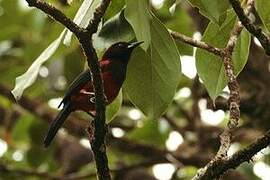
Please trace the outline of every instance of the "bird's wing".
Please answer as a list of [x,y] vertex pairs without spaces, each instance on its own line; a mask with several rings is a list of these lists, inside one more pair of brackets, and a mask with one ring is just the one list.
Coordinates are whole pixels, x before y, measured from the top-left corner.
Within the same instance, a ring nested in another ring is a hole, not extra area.
[[[89,69],[88,69],[79,74],[78,76],[70,85],[67,90],[65,95],[59,105],[58,108],[63,104],[65,105],[73,94],[77,93],[87,82],[91,80],[91,74]],[[101,69],[102,73],[103,72],[108,70],[107,66],[108,68],[110,61],[106,60],[101,60],[103,61],[99,61],[99,65]]]
[[66,92],[66,93],[58,107],[58,108],[63,104],[65,105],[73,94],[77,93],[82,87],[83,86],[89,81],[91,80],[91,74],[89,69],[87,69],[77,76],[77,78],[71,83]]

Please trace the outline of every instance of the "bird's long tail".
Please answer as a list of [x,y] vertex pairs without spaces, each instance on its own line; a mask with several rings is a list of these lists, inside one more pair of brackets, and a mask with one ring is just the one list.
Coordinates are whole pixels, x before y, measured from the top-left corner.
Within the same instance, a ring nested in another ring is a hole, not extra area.
[[49,146],[56,134],[66,119],[72,111],[71,102],[67,102],[64,107],[57,116],[51,124],[48,132],[44,140],[44,146],[47,147]]

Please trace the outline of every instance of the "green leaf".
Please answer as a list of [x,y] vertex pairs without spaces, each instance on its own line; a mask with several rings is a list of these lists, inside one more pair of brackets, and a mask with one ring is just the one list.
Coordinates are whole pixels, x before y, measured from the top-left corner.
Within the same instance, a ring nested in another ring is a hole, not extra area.
[[38,75],[40,68],[42,65],[44,63],[52,56],[59,46],[66,32],[66,30],[64,30],[59,37],[48,46],[40,55],[32,64],[26,72],[22,75],[16,78],[16,81],[14,89],[11,91],[16,100],[19,100],[21,97],[23,93],[23,91],[34,83]]
[[147,119],[142,121],[143,123],[143,127],[139,128],[137,128],[130,133],[129,132],[128,137],[142,143],[150,143],[153,145],[162,146],[160,147],[164,146],[169,134],[169,129],[167,129],[167,128],[163,130],[161,126],[162,126],[161,121]]
[[116,1],[111,1],[110,7],[107,9],[105,14],[103,18],[105,19],[105,21],[109,19],[117,14],[124,8],[125,4],[125,0],[118,0]]
[[120,106],[121,108],[123,98],[122,97],[122,91],[121,89],[117,97],[111,104],[106,107],[106,121],[107,123],[111,121],[116,115],[120,109]]
[[145,42],[141,45],[145,51],[147,50],[150,45],[151,41],[151,35],[150,24],[152,16],[151,15],[148,9],[148,0],[142,0],[138,1],[130,0],[126,0],[126,5],[125,16],[127,20],[132,27],[136,35],[137,40],[139,41],[143,41]]
[[243,69],[247,62],[249,54],[249,51],[251,39],[250,33],[245,29],[243,29],[239,38],[238,38],[236,46],[234,50],[233,55],[234,70],[236,75],[240,75],[239,74]]
[[[215,55],[204,50],[198,49],[196,52],[196,66],[199,76],[202,80],[211,98],[214,99],[218,96],[227,84],[227,80],[225,76],[225,73],[222,59]],[[225,22],[220,26],[214,23],[210,23],[207,28],[203,36],[202,40],[220,48],[224,48],[226,45],[236,21],[236,17],[233,11],[230,11],[227,16]],[[238,39],[237,44],[234,50],[233,57],[234,67],[234,72],[237,76],[243,68],[246,63],[249,54],[250,36],[246,31],[243,31]]]
[[15,141],[25,143],[29,143],[30,141],[30,137],[28,133],[29,129],[30,129],[31,125],[35,120],[36,119],[32,116],[28,114],[25,115],[19,118],[12,130],[12,139]]
[[38,119],[34,119],[36,120],[32,122],[29,128],[28,132],[32,142],[32,146],[33,144],[36,145],[43,146],[43,144],[44,136],[46,135],[48,127],[48,123],[45,123],[45,122]]
[[49,151],[45,151],[43,147],[41,146],[33,146],[27,151],[26,155],[27,161],[28,162],[30,166],[38,168],[36,167],[38,167],[46,160],[49,154]]
[[270,32],[270,1],[268,0],[256,0],[255,2],[256,8],[258,12],[265,27],[267,28],[268,32]]
[[[126,17],[131,24],[135,32],[137,39],[150,43],[146,51],[145,52],[146,45],[142,49],[137,47],[132,56],[128,68],[127,78],[124,89],[125,89],[131,101],[149,118],[158,118],[167,109],[173,98],[179,81],[180,73],[180,56],[174,41],[164,25],[153,15],[149,12],[148,7],[147,3],[139,3],[141,8],[148,12],[142,12],[139,16],[137,11],[134,11],[134,7],[138,1],[127,0],[127,7],[125,13],[129,15],[134,15],[130,20],[128,15]],[[145,33],[142,36],[141,32],[144,32],[144,26],[140,23],[144,21],[146,28],[150,27],[149,36],[145,37]],[[136,29],[140,29],[140,32],[136,32]],[[143,4],[147,7],[143,7],[142,4]],[[129,7],[131,4],[133,8]],[[152,16],[150,17],[143,17],[145,16]]]
[[134,32],[133,31],[131,27],[127,21],[124,16],[124,12],[123,10],[117,14],[106,22],[100,31],[99,32],[97,37],[96,35],[93,39],[93,41],[94,47],[98,49],[99,50],[104,50],[108,48],[111,45],[117,42],[122,41],[126,41],[126,42],[130,41],[135,38]]
[[202,15],[203,15],[210,19],[211,21],[216,23],[220,25],[223,23],[226,17],[226,12],[230,6],[229,1],[227,0],[189,0],[189,1],[193,6],[198,7]]

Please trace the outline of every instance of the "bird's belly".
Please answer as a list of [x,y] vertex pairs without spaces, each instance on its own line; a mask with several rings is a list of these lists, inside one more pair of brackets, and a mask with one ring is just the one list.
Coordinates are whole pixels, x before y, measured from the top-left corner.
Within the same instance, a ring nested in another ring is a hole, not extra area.
[[[93,86],[91,82],[87,82],[79,92],[71,97],[71,99],[73,106],[75,110],[81,110],[86,112],[90,112],[95,111],[94,95]],[[103,82],[104,86],[104,90],[106,97],[106,105],[110,104],[117,96],[121,87],[122,86],[115,83],[110,72],[104,72],[106,73],[102,73]]]
[[75,96],[72,96],[71,99],[73,106],[75,110],[81,110],[86,112],[90,112],[95,110],[95,104],[91,101],[92,95],[82,94],[84,93],[80,93]]
[[119,84],[115,83],[113,77],[112,79],[112,74],[108,72],[109,73],[103,73],[104,89],[105,94],[107,99],[107,104],[110,104],[117,96],[121,87],[121,85],[117,85]]

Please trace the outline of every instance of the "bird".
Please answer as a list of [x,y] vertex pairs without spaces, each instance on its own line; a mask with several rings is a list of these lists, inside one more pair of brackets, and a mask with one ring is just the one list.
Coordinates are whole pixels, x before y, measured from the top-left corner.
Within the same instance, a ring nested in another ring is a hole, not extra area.
[[[83,111],[89,114],[95,114],[95,95],[91,75],[92,75],[89,69],[87,69],[77,76],[73,82],[71,83],[58,107],[59,108],[63,105],[62,109],[55,118],[50,125],[49,129],[45,137],[44,142],[44,146],[47,147],[50,145],[53,139],[62,125],[70,114],[75,111]],[[101,71],[101,76],[103,80],[105,97],[105,104],[108,105],[116,98],[121,88],[126,77],[127,66],[130,59],[132,53],[134,49],[144,42],[117,42],[109,47],[105,52],[99,62],[99,64]]]

